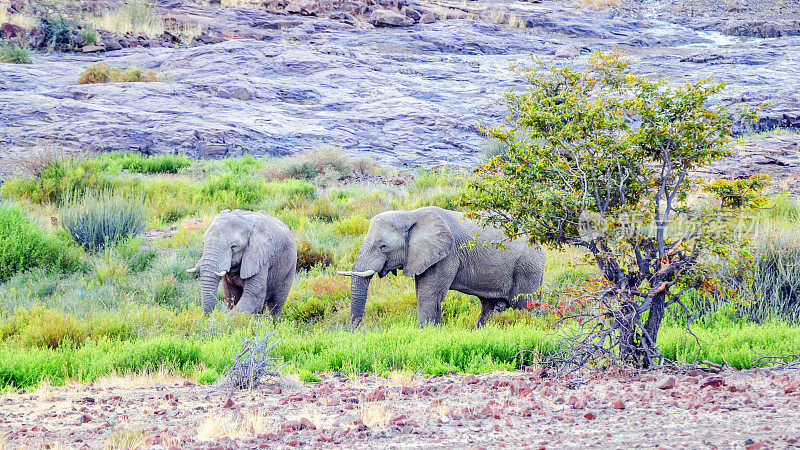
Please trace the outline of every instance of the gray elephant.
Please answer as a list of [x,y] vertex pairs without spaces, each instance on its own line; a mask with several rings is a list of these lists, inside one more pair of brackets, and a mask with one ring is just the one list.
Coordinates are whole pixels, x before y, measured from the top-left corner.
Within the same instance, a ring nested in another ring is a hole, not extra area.
[[[482,309],[475,327],[482,327],[495,311],[499,312],[509,307],[522,308],[526,302],[519,294],[534,293],[541,287],[545,262],[544,250],[529,246],[525,240],[518,239],[509,242],[500,229],[482,226],[476,221],[464,218],[464,214],[435,207],[424,207],[410,211],[394,211],[378,214],[372,220],[357,257],[352,271],[339,271],[341,275],[351,276],[351,326],[357,327],[363,317],[369,284],[373,275],[381,277],[401,269],[406,276],[415,277],[417,301],[417,317],[419,326],[442,323],[441,304],[449,289],[479,297]],[[504,242],[503,248],[492,244]]]
[[223,287],[226,304],[229,310],[235,307],[241,313],[263,313],[268,307],[272,317],[279,318],[289,293],[295,272],[297,257],[297,249],[293,234],[284,223],[263,211],[254,212],[238,210],[225,210],[216,215],[203,236],[203,254],[196,266],[187,272],[198,273],[201,283],[202,310],[209,314],[215,307],[217,290],[220,280],[224,280]]

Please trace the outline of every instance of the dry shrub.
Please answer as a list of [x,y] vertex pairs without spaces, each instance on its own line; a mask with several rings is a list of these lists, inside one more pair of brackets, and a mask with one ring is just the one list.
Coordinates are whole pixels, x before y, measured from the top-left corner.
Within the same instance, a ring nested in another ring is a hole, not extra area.
[[361,411],[361,419],[364,424],[371,429],[385,429],[387,426],[391,416],[391,412],[386,404],[382,402],[378,403],[363,403]]
[[323,268],[330,266],[334,263],[333,254],[328,250],[315,248],[311,242],[307,241],[301,241],[297,247],[297,270],[308,270],[316,266]]
[[234,439],[240,439],[264,433],[267,423],[267,419],[265,415],[261,410],[251,409],[237,418],[224,417],[215,412],[206,419],[204,423],[199,426],[197,436],[200,441],[213,441],[217,439],[226,437]]
[[111,83],[116,82],[156,82],[163,80],[152,68],[147,70],[134,67],[130,67],[124,70],[111,67],[102,62],[88,66],[78,79],[78,83],[83,84]]
[[335,277],[328,277],[316,279],[313,280],[311,289],[315,297],[326,298],[346,296],[350,295],[350,282],[349,278],[339,276]]
[[41,145],[33,148],[23,154],[18,154],[7,157],[6,161],[9,166],[13,168],[16,174],[25,177],[40,177],[45,169],[64,160],[66,156],[63,148],[52,145]]

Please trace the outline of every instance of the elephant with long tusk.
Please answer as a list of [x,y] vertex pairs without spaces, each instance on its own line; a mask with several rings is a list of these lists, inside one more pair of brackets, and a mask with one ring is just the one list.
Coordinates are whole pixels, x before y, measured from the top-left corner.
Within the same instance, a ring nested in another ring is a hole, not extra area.
[[201,282],[201,298],[203,311],[208,314],[215,308],[218,284],[222,281],[226,305],[230,310],[236,307],[238,311],[248,313],[261,313],[268,309],[273,317],[279,317],[291,287],[296,268],[297,250],[293,234],[284,223],[263,211],[254,212],[238,210],[225,210],[215,216],[203,237],[203,255],[195,267],[186,271],[198,274]]
[[482,327],[494,312],[509,308],[524,308],[526,301],[519,294],[535,293],[541,287],[546,256],[541,248],[529,246],[525,238],[509,241],[499,229],[480,225],[477,221],[464,218],[464,214],[435,207],[425,207],[410,211],[392,211],[379,214],[373,218],[351,271],[338,271],[340,275],[351,276],[351,307],[350,322],[352,327],[358,326],[363,318],[370,281],[375,274],[381,277],[401,269],[404,275],[415,278],[417,301],[417,319],[420,326],[442,323],[441,304],[450,289],[479,297],[482,309],[475,327]]

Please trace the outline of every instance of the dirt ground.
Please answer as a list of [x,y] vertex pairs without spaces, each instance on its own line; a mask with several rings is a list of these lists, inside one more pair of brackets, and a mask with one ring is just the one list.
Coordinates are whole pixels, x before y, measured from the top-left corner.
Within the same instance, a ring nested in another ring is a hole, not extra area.
[[602,375],[564,380],[542,378],[538,371],[428,377],[397,374],[387,378],[366,374],[353,381],[340,374],[323,374],[321,382],[269,384],[248,392],[229,393],[221,389],[175,378],[115,378],[82,385],[41,388],[34,392],[16,392],[0,397],[0,447],[15,448],[235,448],[340,447],[353,448],[484,448],[503,447],[556,448],[579,447],[624,448],[636,447],[747,448],[785,448],[800,445],[800,373],[773,371],[727,371],[717,374],[697,370],[684,374],[649,373],[632,377]]

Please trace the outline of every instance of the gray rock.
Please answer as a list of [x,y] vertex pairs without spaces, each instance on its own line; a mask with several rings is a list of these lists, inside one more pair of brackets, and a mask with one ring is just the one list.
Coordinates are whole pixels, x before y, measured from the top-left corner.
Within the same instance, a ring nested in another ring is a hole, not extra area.
[[369,22],[376,27],[400,27],[409,26],[414,24],[414,20],[410,17],[405,16],[390,10],[379,9],[372,13]]

